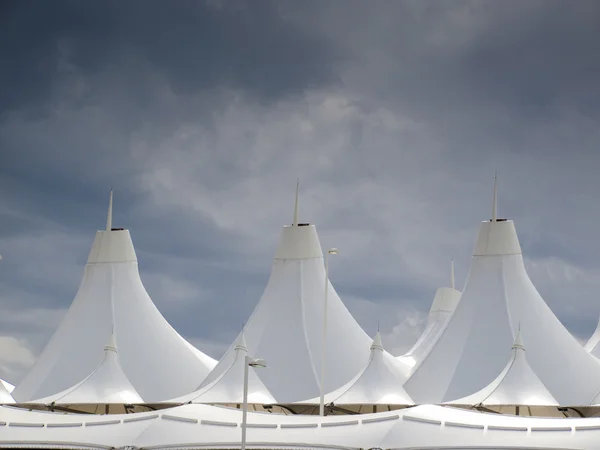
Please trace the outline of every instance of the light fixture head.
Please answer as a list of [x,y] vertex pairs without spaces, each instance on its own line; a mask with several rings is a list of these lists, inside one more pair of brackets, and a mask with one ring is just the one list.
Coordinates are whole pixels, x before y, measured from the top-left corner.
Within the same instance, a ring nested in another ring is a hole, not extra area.
[[328,250],[328,254],[335,255],[339,254],[338,253],[338,249],[336,248],[331,248]]
[[267,367],[267,365],[266,361],[262,358],[253,358],[248,361],[248,365],[251,367],[256,368],[263,368]]

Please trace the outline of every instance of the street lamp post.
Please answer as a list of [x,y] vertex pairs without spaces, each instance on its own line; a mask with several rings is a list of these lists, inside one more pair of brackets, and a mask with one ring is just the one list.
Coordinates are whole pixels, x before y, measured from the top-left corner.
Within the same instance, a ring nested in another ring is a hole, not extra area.
[[245,450],[246,446],[246,429],[248,402],[248,385],[249,367],[259,368],[263,368],[267,366],[265,360],[261,358],[253,358],[246,355],[245,358],[244,368],[243,395],[242,418],[241,428],[242,430],[241,446],[241,450]]
[[335,248],[330,248],[325,255],[325,278],[324,301],[323,324],[322,349],[321,374],[320,387],[320,416],[325,416],[324,401],[325,389],[324,385],[325,377],[326,353],[327,320],[328,292],[328,287],[329,281],[328,277],[329,255],[337,255],[339,251]]

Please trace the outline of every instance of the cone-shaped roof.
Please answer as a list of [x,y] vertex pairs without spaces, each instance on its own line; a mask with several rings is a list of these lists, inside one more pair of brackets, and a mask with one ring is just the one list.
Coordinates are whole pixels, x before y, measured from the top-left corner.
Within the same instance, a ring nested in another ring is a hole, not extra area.
[[33,401],[32,403],[64,405],[75,404],[122,404],[143,403],[142,399],[130,382],[119,364],[118,353],[114,335],[111,335],[108,345],[104,347],[104,358],[99,366],[86,378],[72,387],[56,394]]
[[[355,378],[340,388],[325,395],[325,403],[338,405],[349,404],[367,404],[374,405],[378,404],[413,405],[413,401],[402,386],[405,379],[404,371],[393,357],[384,351],[380,334],[378,331],[370,347],[370,353],[367,363]],[[319,403],[320,398],[315,398],[301,403]]]
[[[260,377],[273,396],[280,402],[292,402],[314,397],[319,394],[322,346],[323,340],[323,314],[325,285],[326,279],[323,255],[315,226],[301,223],[283,228],[267,285],[244,330],[249,352],[253,356],[264,358],[270,366],[260,372]],[[346,383],[363,368],[371,341],[348,311],[328,280],[328,316],[326,349],[327,361],[325,380],[326,391],[330,391]],[[233,344],[207,379],[208,384],[230,367],[235,355]],[[330,273],[335,273],[335,263],[330,261]]]
[[450,316],[460,301],[461,292],[454,288],[454,263],[452,260],[451,267],[450,287],[442,287],[437,289],[429,312],[426,326],[423,332],[417,341],[407,353],[396,358],[409,370],[419,365],[432,348],[439,338]]
[[505,351],[511,344],[519,323],[523,325],[523,336],[528,348],[528,362],[542,382],[561,404],[587,404],[600,389],[600,362],[587,353],[556,317],[541,297],[527,274],[514,224],[511,220],[499,219],[481,223],[469,273],[460,301],[438,340],[421,362],[413,371],[405,386],[415,401],[437,403],[463,397],[488,385],[506,364]]
[[[190,402],[195,403],[242,403],[243,397],[244,363],[248,352],[243,331],[238,337],[234,350],[235,356],[231,364],[226,371],[222,372],[215,380],[209,383],[202,383],[196,391],[189,394],[170,401],[168,402],[186,403]],[[252,367],[248,367],[248,402],[258,404],[270,404],[277,402],[262,382],[257,371]],[[266,369],[258,369],[261,375]]]
[[[140,278],[135,250],[128,230],[111,228],[97,232],[87,262],[79,289],[64,319],[33,367],[14,391],[13,395],[17,401],[23,402],[60,392],[72,386],[92,372],[102,358],[102,349],[114,329],[119,341],[120,362],[127,377],[139,393],[148,401],[159,401],[192,391],[217,362],[195,349],[174,330],[160,313],[147,293]],[[107,225],[112,227],[111,220],[107,220]]]
[[507,405],[552,406],[558,406],[558,403],[529,365],[527,361],[526,354],[519,329],[512,348],[512,354],[508,363],[499,375],[486,387],[475,393],[463,398],[448,402],[447,404],[481,406]]

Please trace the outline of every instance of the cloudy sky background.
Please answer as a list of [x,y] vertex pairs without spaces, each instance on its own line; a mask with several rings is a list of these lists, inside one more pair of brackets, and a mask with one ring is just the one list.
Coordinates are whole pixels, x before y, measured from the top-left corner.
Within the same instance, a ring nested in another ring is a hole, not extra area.
[[531,278],[558,317],[578,339],[585,341],[594,330],[600,312],[599,213],[600,171],[600,3],[593,1],[308,1],[298,2],[192,1],[4,1],[0,3],[0,286],[0,376],[17,383],[56,328],[74,296],[95,231],[104,227],[109,187],[115,187],[114,225],[131,229],[146,287],[163,314],[184,336],[215,359],[228,346],[256,304],[265,285],[281,227],[291,221],[296,177],[301,179],[301,220],[317,224],[323,246],[341,249],[331,266],[331,279],[352,313],[370,335],[380,322],[387,348],[401,354],[417,339],[436,288],[448,284],[450,259],[455,257],[458,286],[465,280],[479,221],[489,218],[494,170],[499,172],[499,214],[515,220]]

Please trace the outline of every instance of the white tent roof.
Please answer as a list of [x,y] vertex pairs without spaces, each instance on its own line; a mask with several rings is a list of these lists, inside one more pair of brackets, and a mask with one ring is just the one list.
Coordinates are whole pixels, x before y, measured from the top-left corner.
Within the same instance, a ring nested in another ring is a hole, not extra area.
[[73,302],[62,322],[34,366],[15,390],[13,395],[17,401],[24,402],[54,394],[70,387],[93,371],[102,357],[102,348],[109,339],[113,329],[119,341],[119,357],[124,372],[138,392],[148,401],[158,401],[182,395],[195,389],[216,363],[213,359],[197,351],[170,326],[155,306],[145,289],[140,278],[137,259],[129,231],[112,228],[112,208],[109,206],[109,218],[106,230],[97,232],[88,259],[81,284]]
[[142,399],[125,375],[119,363],[118,353],[114,336],[111,336],[110,342],[104,349],[104,358],[99,366],[86,378],[72,387],[53,395],[32,401],[31,403],[64,405],[71,404],[122,404],[143,403]]
[[[414,403],[402,386],[405,379],[404,371],[390,354],[384,352],[380,333],[378,331],[370,348],[370,355],[367,363],[357,376],[345,385],[330,393],[325,395],[325,403],[338,405],[349,404],[386,404],[412,405]],[[320,398],[316,398],[302,402],[314,404],[319,403]]]
[[[0,404],[10,404],[15,403],[15,402],[9,390],[6,386],[4,381],[0,379]],[[7,384],[10,386],[10,384],[6,383]]]
[[[234,349],[235,356],[229,367],[224,371],[212,382],[203,382],[196,391],[182,397],[169,401],[170,402],[185,403],[189,402],[196,403],[243,403],[243,386],[245,358],[248,354],[248,352],[243,332],[241,333]],[[277,402],[264,385],[253,367],[249,367],[248,376],[248,402],[255,404],[271,404]],[[260,369],[264,371],[268,369]]]
[[[290,403],[319,395],[322,344],[323,338],[323,314],[325,279],[324,261],[318,236],[314,225],[298,223],[296,206],[293,225],[284,227],[275,256],[269,281],[261,298],[244,328],[244,332],[250,355],[266,359],[269,366],[261,372],[260,377],[273,396],[280,402]],[[325,384],[325,390],[330,391],[346,383],[363,368],[363,361],[367,359],[370,339],[347,310],[332,285],[328,282],[328,319],[326,349],[327,360]],[[236,352],[233,344],[207,379],[208,384],[230,367]]]
[[[600,362],[587,353],[556,317],[541,297],[527,275],[514,223],[509,220],[496,219],[482,222],[474,251],[470,271],[459,303],[438,340],[412,374],[405,387],[415,401],[437,403],[463,397],[488,385],[506,364],[505,351],[511,344],[519,323],[523,325],[523,337],[528,346],[528,362],[542,382],[561,404],[586,405],[600,389]],[[496,217],[495,209],[492,216]]]
[[513,346],[511,358],[501,373],[487,386],[474,394],[446,403],[458,405],[481,405],[485,406],[500,405],[524,405],[547,406],[558,406],[558,403],[544,385],[527,362],[525,349],[521,337],[519,330]]
[[598,358],[600,358],[600,320],[595,331],[586,344],[585,347],[586,350],[593,355]]
[[461,292],[455,289],[453,263],[452,265],[451,287],[444,287],[438,288],[435,294],[433,302],[429,312],[427,324],[423,332],[416,343],[406,354],[402,355],[397,358],[402,364],[410,369],[420,364],[439,338],[450,316],[457,306],[461,296]]

